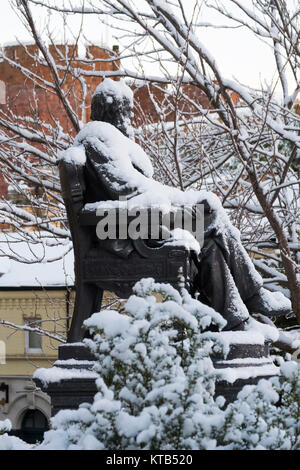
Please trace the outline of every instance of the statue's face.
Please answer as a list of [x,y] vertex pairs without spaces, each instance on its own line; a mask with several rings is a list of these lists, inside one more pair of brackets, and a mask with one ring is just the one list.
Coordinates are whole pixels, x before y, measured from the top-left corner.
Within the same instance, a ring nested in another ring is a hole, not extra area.
[[92,103],[92,108],[91,119],[95,121],[102,121],[110,123],[116,127],[125,134],[127,134],[126,129],[131,120],[133,116],[131,103],[128,99],[124,98],[119,98],[115,96],[99,94],[93,96]]
[[126,99],[122,99],[124,100],[114,100],[112,107],[114,108],[114,112],[116,117],[119,115],[121,119],[129,119],[129,120],[133,117],[132,108],[130,102]]

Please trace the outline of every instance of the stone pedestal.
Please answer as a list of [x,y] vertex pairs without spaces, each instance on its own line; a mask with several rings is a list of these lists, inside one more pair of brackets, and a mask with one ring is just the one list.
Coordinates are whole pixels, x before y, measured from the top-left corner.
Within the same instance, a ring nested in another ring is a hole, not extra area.
[[94,365],[95,359],[87,348],[81,343],[63,345],[59,347],[59,356],[52,369],[38,369],[34,375],[33,380],[38,387],[50,396],[51,400],[51,416],[53,416],[59,411],[63,409],[77,409],[80,404],[85,402],[92,403],[94,395],[97,391],[95,381],[97,376],[92,370]]
[[240,390],[246,385],[255,385],[263,378],[268,379],[279,374],[279,368],[275,366],[270,356],[270,342],[266,341],[262,344],[233,343],[229,345],[229,352],[226,359],[219,356],[213,357],[214,368],[218,370],[219,377],[216,383],[216,396],[222,395],[226,400],[226,404],[233,402],[236,398]]
[[[261,378],[268,378],[279,375],[279,368],[275,366],[270,357],[269,352],[270,342],[266,341],[262,335],[255,332],[238,332],[231,332],[211,333],[214,338],[222,341],[227,347],[228,353],[226,359],[221,356],[215,355],[212,359],[219,376],[216,385],[216,396],[222,395],[226,400],[226,404],[233,402],[244,385],[256,384]],[[76,409],[80,404],[85,402],[92,403],[96,390],[95,380],[97,376],[93,370],[95,359],[87,348],[81,343],[67,344],[59,347],[59,358],[51,369],[38,369],[34,375],[33,380],[39,388],[51,397],[51,413],[53,417],[61,409]]]

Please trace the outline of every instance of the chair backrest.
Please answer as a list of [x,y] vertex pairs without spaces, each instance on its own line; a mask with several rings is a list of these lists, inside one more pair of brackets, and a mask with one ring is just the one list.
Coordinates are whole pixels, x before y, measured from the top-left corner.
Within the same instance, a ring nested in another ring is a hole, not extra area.
[[67,162],[62,159],[58,164],[61,184],[62,194],[64,201],[72,202],[75,206],[79,203],[83,203],[84,199],[84,195],[86,188],[84,176],[84,167],[81,165],[77,165],[73,162]]
[[65,205],[73,243],[75,258],[75,267],[78,263],[79,259],[82,259],[89,245],[89,237],[90,229],[80,227],[78,220],[78,216],[81,211],[85,203],[84,199],[85,189],[86,189],[84,175],[84,167],[80,165],[77,165],[73,162],[67,162],[62,159],[58,164],[61,186],[62,195]]

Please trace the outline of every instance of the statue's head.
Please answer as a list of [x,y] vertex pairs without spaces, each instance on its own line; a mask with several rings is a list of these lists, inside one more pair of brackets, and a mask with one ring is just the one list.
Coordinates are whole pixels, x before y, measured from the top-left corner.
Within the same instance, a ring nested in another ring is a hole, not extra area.
[[130,123],[133,115],[132,111],[133,107],[133,94],[130,88],[125,83],[123,80],[118,81],[114,81],[108,78],[106,78],[96,89],[92,99],[91,108],[91,120],[108,122],[118,128],[122,133],[128,137],[132,137],[133,131]]

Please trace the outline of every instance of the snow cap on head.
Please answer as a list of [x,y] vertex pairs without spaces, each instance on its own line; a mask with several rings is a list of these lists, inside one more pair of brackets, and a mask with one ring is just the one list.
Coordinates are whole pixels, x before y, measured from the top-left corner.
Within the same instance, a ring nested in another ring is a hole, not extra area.
[[130,124],[130,121],[133,116],[132,110],[133,106],[133,93],[123,80],[118,81],[114,81],[108,78],[106,78],[96,89],[92,99],[91,108],[91,120],[107,122],[115,126],[127,137],[133,137],[133,131]]
[[129,86],[126,85],[125,81],[121,79],[120,81],[115,81],[109,78],[105,78],[97,87],[93,96],[93,99],[96,95],[103,94],[107,99],[107,103],[112,103],[112,100],[125,101],[125,100],[129,102],[132,109],[133,105],[133,93]]

